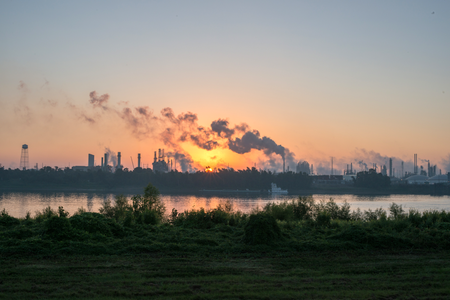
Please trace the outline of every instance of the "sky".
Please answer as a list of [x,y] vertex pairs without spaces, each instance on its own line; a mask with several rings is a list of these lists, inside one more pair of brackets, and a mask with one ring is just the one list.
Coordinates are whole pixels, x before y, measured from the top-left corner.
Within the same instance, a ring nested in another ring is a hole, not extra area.
[[123,166],[130,168],[140,152],[144,166],[152,163],[155,150],[162,148],[174,159],[178,159],[179,170],[201,170],[207,166],[241,168],[254,167],[281,172],[283,155],[291,171],[299,161],[307,160],[319,174],[329,174],[331,156],[338,174],[352,162],[357,170],[367,166],[386,164],[391,157],[398,172],[402,160],[406,171],[412,171],[413,154],[418,153],[419,165],[426,166],[428,160],[444,172],[450,171],[450,141],[448,137],[450,102],[450,2],[446,1],[14,1],[2,0],[0,4],[0,164],[8,168],[19,168],[22,143],[28,145],[30,165],[67,167],[87,164],[88,154],[94,154],[97,165],[104,152],[121,153]]

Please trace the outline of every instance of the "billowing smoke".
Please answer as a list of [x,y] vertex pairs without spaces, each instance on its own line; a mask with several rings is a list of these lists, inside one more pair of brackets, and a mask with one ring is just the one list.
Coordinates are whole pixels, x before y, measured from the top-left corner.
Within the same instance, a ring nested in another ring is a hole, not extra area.
[[108,157],[108,161],[113,164],[113,169],[114,171],[117,165],[117,157],[116,153],[110,150],[110,148],[106,147],[105,148],[105,153],[106,153]]
[[104,94],[100,96],[99,95],[98,96],[96,91],[94,91],[90,93],[90,103],[95,107],[105,107],[109,99],[109,95],[108,94]]
[[131,131],[133,136],[140,140],[142,140],[150,136],[153,131],[155,124],[153,123],[157,122],[158,118],[154,117],[153,114],[148,107],[139,107],[132,109],[128,107],[123,108],[122,111],[116,111],[117,115],[124,121],[126,125]]
[[362,160],[358,161],[357,163],[359,166],[362,172],[363,171],[367,171],[368,169],[367,164]]
[[[294,154],[289,149],[277,144],[273,139],[260,135],[259,131],[253,130],[245,123],[231,127],[227,119],[219,119],[212,122],[209,129],[198,124],[198,118],[195,113],[189,112],[177,115],[168,107],[161,110],[160,116],[156,116],[148,107],[129,107],[127,102],[121,102],[122,109],[109,105],[109,94],[98,95],[96,91],[91,91],[89,101],[94,109],[102,108],[102,113],[111,113],[121,118],[134,137],[140,140],[156,137],[169,147],[168,156],[176,159],[183,172],[197,169],[191,157],[180,147],[180,143],[188,142],[202,149],[209,151],[218,148],[225,148],[240,154],[248,153],[253,149],[262,151],[268,160],[269,165],[281,169],[280,164],[273,155],[279,155],[284,163],[295,169]],[[78,116],[88,122],[94,124],[99,115],[92,117],[82,111],[78,111]]]
[[[223,119],[219,119],[211,123],[211,130],[216,133],[219,137],[228,139],[227,146],[231,151],[241,154],[247,153],[254,149],[262,151],[268,158],[273,154],[280,155],[284,163],[286,161],[291,168],[295,166],[294,159],[295,155],[286,148],[281,145],[278,145],[275,141],[268,137],[261,137],[260,133],[256,130],[250,131],[248,124],[242,124],[233,128],[229,128],[229,122]],[[274,167],[277,163],[271,158],[267,161],[271,167]],[[235,133],[245,132],[242,136],[233,138],[237,134]]]
[[449,153],[446,158],[442,159],[441,164],[442,164],[444,169],[446,173],[450,172],[450,153]]
[[189,154],[185,153],[172,152],[168,152],[167,155],[168,157],[173,159],[175,165],[172,167],[178,169],[178,165],[180,167],[182,172],[189,172],[196,171],[197,169],[193,167],[194,162],[190,156]]

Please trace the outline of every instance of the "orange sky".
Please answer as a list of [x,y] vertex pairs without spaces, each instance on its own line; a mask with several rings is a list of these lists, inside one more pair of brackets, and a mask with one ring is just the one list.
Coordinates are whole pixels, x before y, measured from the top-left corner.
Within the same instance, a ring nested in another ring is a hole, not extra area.
[[[444,172],[450,170],[450,142],[447,137],[450,106],[450,39],[444,39],[450,27],[450,3],[443,1],[405,2],[380,1],[372,2],[288,1],[281,5],[276,1],[214,2],[138,2],[128,5],[123,2],[98,1],[94,3],[49,1],[44,3],[24,0],[0,2],[0,125],[0,165],[13,168],[19,167],[21,144],[29,144],[30,164],[57,166],[86,165],[88,152],[94,154],[98,164],[106,148],[122,154],[124,167],[131,167],[131,155],[135,161],[138,153],[142,154],[144,164],[152,163],[153,151],[162,148],[186,152],[192,156],[194,167],[224,165],[239,169],[253,166],[280,171],[281,161],[279,155],[266,156],[262,151],[239,154],[219,147],[211,151],[202,150],[190,143],[178,141],[176,145],[166,146],[159,135],[169,124],[161,119],[161,109],[171,107],[176,115],[191,112],[198,116],[197,124],[208,129],[214,120],[227,119],[231,127],[244,123],[295,154],[295,162],[306,160],[314,165],[317,173],[330,173],[330,157],[335,157],[335,168],[340,172],[351,162],[361,167],[357,162],[384,164],[393,156],[395,168],[404,160],[410,172],[414,153],[418,153],[420,165],[429,160]],[[159,120],[149,124],[135,119],[141,128],[138,134],[129,126],[133,120],[120,118],[124,108],[147,107]],[[107,105],[94,108],[89,102],[92,91],[110,96]],[[221,147],[226,146],[226,140],[221,139]]]

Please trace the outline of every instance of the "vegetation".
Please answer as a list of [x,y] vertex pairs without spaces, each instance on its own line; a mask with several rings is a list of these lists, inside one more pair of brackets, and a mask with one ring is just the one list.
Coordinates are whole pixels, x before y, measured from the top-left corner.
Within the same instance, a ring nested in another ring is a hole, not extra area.
[[271,203],[248,214],[234,210],[230,201],[210,210],[203,209],[166,213],[155,186],[147,185],[143,195],[136,195],[129,200],[119,195],[114,202],[105,202],[99,213],[90,213],[81,209],[71,216],[60,206],[56,211],[49,207],[31,217],[29,213],[23,218],[13,218],[4,210],[0,212],[0,297],[20,299],[53,297],[73,299],[84,298],[155,298],[230,299],[234,298],[273,299],[310,298],[333,299],[342,298],[363,299],[445,299],[450,292],[447,279],[450,274],[450,211],[406,211],[394,202],[388,210],[350,211],[349,204],[338,205],[333,200],[316,202],[312,197],[302,197],[281,203]]
[[426,211],[422,213],[415,210],[404,211],[401,205],[393,203],[388,213],[382,209],[363,211],[358,210],[351,212],[349,204],[337,205],[333,200],[316,202],[312,197],[303,197],[280,203],[271,203],[248,214],[234,210],[231,202],[224,203],[211,210],[200,209],[181,212],[174,210],[169,214],[165,215],[165,208],[159,197],[159,191],[150,184],[145,189],[143,195],[137,195],[128,200],[123,196],[118,196],[114,202],[105,202],[99,213],[91,213],[80,210],[71,217],[61,206],[56,212],[49,207],[31,217],[29,213],[24,219],[18,219],[11,216],[4,210],[0,213],[0,255],[42,254],[47,255],[74,253],[83,254],[164,253],[169,250],[198,253],[257,253],[262,251],[293,252],[308,250],[318,251],[396,249],[450,249],[450,213],[445,211]]

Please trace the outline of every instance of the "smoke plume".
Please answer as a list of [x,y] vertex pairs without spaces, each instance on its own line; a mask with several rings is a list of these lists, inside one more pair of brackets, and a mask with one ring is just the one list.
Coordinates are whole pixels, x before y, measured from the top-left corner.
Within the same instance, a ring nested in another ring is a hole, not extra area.
[[106,153],[108,157],[108,161],[112,163],[113,167],[113,170],[115,170],[115,168],[117,165],[117,157],[116,153],[110,150],[110,148],[106,147],[105,148],[105,153]]
[[[198,116],[194,113],[188,112],[175,115],[174,111],[168,107],[162,109],[159,116],[153,114],[149,107],[145,106],[137,107],[130,107],[128,102],[120,102],[124,107],[119,109],[109,103],[110,98],[108,94],[99,95],[95,90],[89,94],[89,102],[94,110],[101,107],[103,113],[109,113],[118,116],[124,123],[134,137],[140,140],[156,137],[169,148],[168,156],[176,159],[183,171],[191,171],[197,169],[190,155],[181,148],[180,143],[188,142],[202,149],[209,151],[218,148],[228,149],[239,154],[249,153],[253,149],[261,151],[266,157],[270,166],[280,165],[272,155],[278,155],[288,165],[295,166],[294,159],[295,155],[286,148],[278,144],[269,137],[261,136],[258,130],[251,130],[247,124],[243,123],[239,125],[230,126],[228,120],[220,118],[212,122],[209,128],[198,125]],[[94,123],[100,116],[90,116],[82,111],[78,111],[78,115],[89,123]]]
[[89,94],[90,98],[90,103],[95,107],[105,107],[105,106],[109,99],[109,95],[108,94],[104,94],[100,96],[99,95],[98,96],[96,91],[94,91]]

